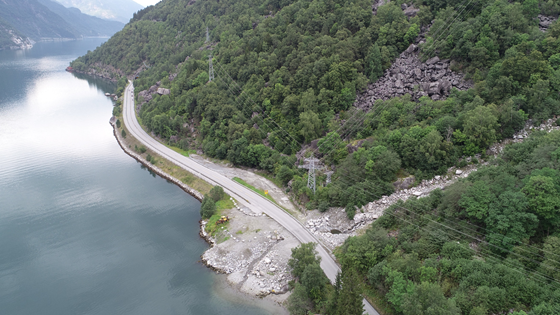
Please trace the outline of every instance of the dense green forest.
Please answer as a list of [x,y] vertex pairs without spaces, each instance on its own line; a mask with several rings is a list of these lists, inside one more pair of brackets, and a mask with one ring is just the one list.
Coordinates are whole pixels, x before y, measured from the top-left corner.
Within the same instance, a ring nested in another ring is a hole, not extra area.
[[[560,26],[557,22],[545,32],[540,32],[536,18],[538,13],[554,14],[558,13],[558,3],[551,1],[479,1],[470,5],[457,1],[418,1],[414,3],[420,10],[414,18],[405,16],[398,1],[380,6],[374,16],[371,11],[372,1],[249,1],[199,1],[192,5],[185,1],[176,0],[162,2],[138,12],[129,24],[101,47],[72,62],[73,67],[81,71],[100,63],[113,66],[130,74],[145,64],[149,66],[135,81],[137,94],[158,82],[172,92],[168,95],[157,95],[141,107],[140,116],[144,125],[171,144],[187,149],[202,149],[207,156],[230,160],[236,165],[260,168],[271,173],[285,184],[292,180],[290,189],[300,202],[310,208],[334,206],[348,207],[350,217],[353,209],[392,191],[392,182],[399,176],[414,174],[418,180],[445,173],[448,167],[461,163],[461,157],[485,152],[490,144],[510,136],[530,118],[537,123],[559,112],[560,70],[559,38]],[[374,82],[395,57],[415,39],[421,28],[432,22],[426,43],[421,46],[425,59],[435,54],[455,61],[454,69],[463,71],[477,84],[467,92],[454,90],[446,100],[434,101],[427,97],[414,102],[407,96],[377,103],[368,113],[351,108],[355,97],[370,82]],[[297,168],[294,153],[314,139],[320,139],[317,150],[308,150],[307,156],[314,153],[327,165],[336,169],[333,184],[319,188],[316,194],[308,190],[305,170]],[[208,83],[208,56],[213,57],[216,79]],[[365,138],[358,152],[350,153],[346,144]],[[205,43],[206,26],[210,31],[210,43]],[[196,126],[194,133],[187,127],[186,123]],[[137,97],[138,103],[144,103],[143,97]]]
[[[490,1],[426,0],[388,2],[372,13],[373,0],[271,0],[207,1],[167,0],[138,12],[129,24],[102,46],[73,62],[72,66],[82,72],[105,63],[132,75],[142,67],[146,68],[134,82],[142,123],[164,140],[183,149],[201,149],[207,156],[228,160],[238,166],[257,167],[275,176],[305,207],[325,211],[334,206],[344,207],[351,218],[358,207],[393,192],[395,179],[412,174],[419,180],[447,173],[449,166],[466,166],[466,157],[478,155],[485,160],[487,147],[514,134],[529,121],[536,125],[560,113],[560,24],[556,22],[544,32],[539,29],[538,14],[557,16],[560,10],[559,0]],[[304,266],[293,265],[296,280],[289,307],[293,313],[305,314],[297,310],[335,314],[358,308],[359,294],[381,296],[391,314],[505,314],[511,310],[520,314],[556,314],[560,312],[560,292],[558,288],[560,250],[558,214],[560,210],[559,133],[534,133],[528,141],[507,147],[502,157],[443,191],[435,191],[428,197],[392,206],[363,236],[348,239],[337,254],[344,271],[334,287],[324,282],[312,248],[301,248],[307,258]],[[453,70],[462,71],[475,87],[466,91],[453,90],[447,99],[435,101],[425,96],[416,101],[408,95],[376,103],[367,113],[352,107],[357,94],[376,81],[398,56],[431,24],[424,44],[420,45],[422,59],[434,56],[452,60]],[[319,186],[315,193],[308,188],[306,170],[298,167],[296,154],[305,146],[304,157],[314,155],[335,172],[332,183],[325,185],[325,175],[318,176]],[[138,94],[156,84],[171,91],[169,95],[156,95],[147,102]],[[420,9],[414,17],[407,17],[400,6],[405,2]],[[213,61],[216,77],[210,83],[208,70],[209,58]],[[122,91],[126,78],[116,78]],[[210,31],[210,42],[204,41],[207,26]],[[359,281],[363,286],[345,286]]]
[[392,206],[361,236],[348,239],[336,254],[344,269],[356,270],[367,284],[365,291],[373,290],[383,294],[395,314],[504,314],[514,310],[518,314],[558,314],[560,310],[560,157],[560,131],[548,132],[535,131],[529,139],[506,147],[502,156],[492,161],[491,165],[482,168],[444,190],[433,191],[429,197],[409,200]]

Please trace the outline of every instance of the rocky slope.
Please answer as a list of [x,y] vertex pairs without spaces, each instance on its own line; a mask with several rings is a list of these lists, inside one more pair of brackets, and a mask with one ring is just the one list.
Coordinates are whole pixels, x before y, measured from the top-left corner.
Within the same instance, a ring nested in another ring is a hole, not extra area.
[[460,90],[465,90],[473,86],[472,82],[464,80],[464,75],[450,70],[450,60],[440,60],[437,56],[428,60],[424,64],[420,59],[418,46],[412,43],[408,49],[399,56],[392,65],[377,82],[369,85],[366,91],[357,96],[354,106],[363,109],[370,109],[377,99],[387,100],[391,98],[410,94],[412,99],[416,100],[423,96],[428,96],[435,100],[445,99],[449,94],[452,88],[456,88]]

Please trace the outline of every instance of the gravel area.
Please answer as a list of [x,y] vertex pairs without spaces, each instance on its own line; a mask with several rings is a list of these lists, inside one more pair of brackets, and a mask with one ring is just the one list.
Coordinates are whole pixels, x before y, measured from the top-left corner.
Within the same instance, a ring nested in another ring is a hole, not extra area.
[[207,239],[213,246],[203,254],[202,261],[209,267],[219,272],[227,275],[228,282],[244,293],[264,298],[282,304],[290,294],[287,290],[288,281],[292,280],[287,263],[291,256],[291,249],[300,244],[293,236],[277,223],[266,215],[255,216],[246,214],[234,207],[234,209],[224,211],[224,215],[229,216],[230,220],[229,224],[220,229],[213,237],[205,234],[204,229],[207,222],[203,220],[201,235]]

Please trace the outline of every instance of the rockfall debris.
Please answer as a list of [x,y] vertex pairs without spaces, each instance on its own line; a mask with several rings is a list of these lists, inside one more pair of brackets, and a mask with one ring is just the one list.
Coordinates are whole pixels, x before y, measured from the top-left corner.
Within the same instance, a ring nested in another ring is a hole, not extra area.
[[368,86],[367,90],[358,96],[354,104],[358,108],[367,110],[371,108],[377,99],[386,100],[404,95],[409,93],[414,101],[423,96],[428,96],[435,100],[441,100],[446,98],[453,87],[463,91],[473,86],[472,82],[464,80],[464,75],[450,70],[450,60],[440,60],[437,56],[427,60],[425,63],[421,62],[419,54],[419,49],[417,45],[411,44],[408,49],[404,51],[378,81]]

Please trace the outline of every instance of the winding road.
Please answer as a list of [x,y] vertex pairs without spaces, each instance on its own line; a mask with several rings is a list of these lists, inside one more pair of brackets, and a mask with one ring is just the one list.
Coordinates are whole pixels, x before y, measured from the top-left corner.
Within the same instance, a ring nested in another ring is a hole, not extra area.
[[[170,149],[153,138],[143,130],[136,119],[133,92],[134,87],[132,81],[124,91],[123,112],[123,119],[129,133],[151,150],[204,180],[214,185],[219,185],[229,194],[252,211],[259,214],[264,213],[281,225],[302,243],[314,242],[318,244],[317,250],[321,258],[320,266],[333,284],[340,269],[331,255],[318,241],[299,221],[284,210],[258,194],[217,172],[207,168],[201,165],[191,158],[182,155]],[[372,315],[380,315],[364,298],[364,303],[365,313]]]

